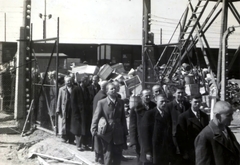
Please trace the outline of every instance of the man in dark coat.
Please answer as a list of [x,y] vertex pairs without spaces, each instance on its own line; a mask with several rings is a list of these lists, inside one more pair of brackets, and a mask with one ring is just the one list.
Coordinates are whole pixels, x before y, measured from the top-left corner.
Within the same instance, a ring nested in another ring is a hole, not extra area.
[[59,131],[57,132],[60,134],[64,141],[65,142],[73,143],[74,141],[74,135],[70,132],[71,120],[72,107],[71,106],[71,95],[73,88],[73,81],[71,77],[67,76],[64,78],[65,82],[65,86],[64,86],[59,89],[59,93],[58,98],[56,112],[57,113],[59,117],[58,118]]
[[177,128],[176,133],[176,138],[179,145],[180,153],[182,157],[184,162],[181,164],[186,165],[195,165],[195,158],[194,141],[196,137],[201,131],[204,127],[208,125],[209,121],[209,116],[205,113],[200,110],[201,100],[202,102],[202,96],[201,94],[197,94],[190,97],[191,108],[184,112],[179,116]]
[[200,133],[196,138],[195,143],[196,165],[240,165],[240,146],[237,140],[232,131],[228,127],[233,119],[232,114],[233,116],[233,110],[231,106],[228,102],[224,101],[219,101],[214,105],[213,112],[213,118],[210,122]]
[[142,139],[141,134],[141,123],[142,118],[144,115],[146,111],[145,107],[142,104],[141,98],[138,96],[131,96],[129,101],[130,103],[129,108],[130,106],[129,125],[130,142],[129,146],[132,147],[134,146],[135,147],[135,151],[137,155],[137,160],[138,164],[141,164],[140,157],[141,143]]
[[96,75],[95,74],[92,78],[92,82],[88,87],[89,92],[90,96],[90,98],[93,102],[93,100],[95,96],[98,92],[100,89],[100,85],[98,84],[99,82],[99,77]]
[[[93,144],[95,153],[95,161],[100,163],[103,164],[103,148],[101,138],[100,138],[97,136],[92,137],[95,138],[92,140],[94,140]],[[93,102],[93,115],[95,111],[97,106],[98,101],[102,99],[107,97],[106,90],[107,81],[102,81],[100,84],[101,89],[98,92],[95,96]]]
[[156,97],[157,102],[157,106],[153,109],[146,112],[142,119],[142,150],[141,159],[146,163],[144,164],[149,164],[151,163],[157,165],[169,165],[172,159],[172,156],[174,152],[174,145],[172,140],[171,127],[171,121],[170,116],[168,112],[164,110],[165,108],[166,103],[167,99],[164,95],[161,94]]
[[90,108],[90,100],[89,93],[87,88],[88,80],[88,76],[84,76],[79,79],[79,86],[75,87],[72,92],[71,102],[72,106],[72,114],[71,131],[75,136],[76,144],[79,151],[87,150],[89,149],[88,145],[90,141],[92,141],[90,132],[90,128],[92,117],[92,111]]
[[[91,131],[93,136],[99,136],[101,137],[103,141],[104,157],[104,164],[109,165],[120,165],[121,161],[122,154],[122,150],[125,149],[126,145],[126,140],[125,140],[128,133],[124,109],[124,104],[122,100],[118,98],[114,84],[110,83],[106,86],[107,92],[107,97],[99,101],[98,102],[96,110],[94,114],[91,127]],[[106,132],[103,134],[99,134],[98,126],[100,118],[104,118],[107,124]]]
[[190,103],[187,101],[186,100],[184,96],[185,96],[185,87],[183,86],[177,86],[173,89],[175,89],[174,95],[175,99],[172,101],[168,103],[167,102],[166,108],[166,112],[167,110],[169,114],[170,113],[172,124],[172,136],[175,147],[175,150],[176,154],[174,158],[176,160],[175,164],[177,165],[182,163],[182,158],[180,154],[179,147],[176,140],[176,129],[178,121],[178,119],[179,115],[187,110],[191,107]]
[[151,102],[152,99],[151,94],[152,96],[151,92],[152,91],[148,89],[144,89],[141,93],[141,95],[142,103],[146,110],[148,110],[152,109],[156,106],[156,102],[155,104],[152,100]]

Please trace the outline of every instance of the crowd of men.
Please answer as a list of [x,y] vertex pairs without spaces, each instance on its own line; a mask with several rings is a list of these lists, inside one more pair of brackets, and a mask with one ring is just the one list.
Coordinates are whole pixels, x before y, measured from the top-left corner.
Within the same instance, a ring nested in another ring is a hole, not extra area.
[[[89,84],[89,77],[82,77],[75,83],[73,78],[69,76],[65,76],[65,85],[60,88],[58,98],[56,111],[58,115],[59,131],[64,142],[72,144],[76,144],[77,149],[81,152],[92,149],[95,153],[95,161],[107,165],[120,165],[123,158],[122,152],[130,147],[135,149],[137,157],[137,164],[150,165],[215,165],[238,165],[240,162],[240,146],[233,133],[228,127],[233,119],[233,109],[229,102],[219,101],[215,104],[213,111],[213,119],[210,121],[209,115],[201,110],[202,95],[199,93],[186,98],[184,86],[179,85],[174,88],[173,99],[169,100],[163,92],[160,85],[156,85],[150,90],[144,88],[139,96],[132,95],[126,103],[118,93],[121,82],[117,81],[103,81],[99,82],[99,78],[95,74]],[[126,110],[126,104],[129,104],[129,117]],[[127,116],[129,119],[129,125],[127,125]],[[127,139],[131,139],[127,146]]]

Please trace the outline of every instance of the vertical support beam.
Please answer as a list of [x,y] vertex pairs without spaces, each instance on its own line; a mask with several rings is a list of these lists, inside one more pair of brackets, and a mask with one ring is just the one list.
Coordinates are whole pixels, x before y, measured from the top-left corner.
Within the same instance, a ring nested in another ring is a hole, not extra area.
[[221,23],[220,38],[219,48],[218,57],[217,75],[217,84],[220,84],[221,80],[221,71],[222,65],[221,67],[222,57],[222,50],[224,45],[222,45],[222,41],[224,33],[227,29],[227,25],[228,13],[228,0],[222,0],[222,18]]
[[146,63],[147,59],[146,52],[146,46],[149,40],[149,36],[150,28],[149,19],[148,19],[151,12],[151,0],[143,0],[143,15],[142,32],[142,68],[143,73],[142,78],[142,86],[144,90],[146,87],[146,77],[147,67]]
[[222,75],[221,82],[221,99],[222,101],[226,101],[227,94],[226,93],[226,88],[228,77],[228,60],[227,43],[229,42],[227,42],[229,34],[231,34],[234,30],[235,32],[235,28],[233,27],[231,27],[227,29],[224,33],[222,41],[223,48],[222,53],[222,72],[221,77]]
[[[55,105],[57,105],[58,93],[58,77],[59,61],[59,50],[58,52],[59,48],[59,18],[58,16],[57,23],[57,35],[56,50],[56,86],[55,91],[56,89],[55,101]],[[56,117],[55,122],[55,135],[59,134],[58,133],[58,115],[56,112],[55,117]]]
[[4,40],[6,43],[6,33],[7,35],[6,30],[7,29],[6,26],[7,26],[6,23],[7,22],[6,19],[6,13],[4,13]]
[[16,62],[16,81],[15,98],[14,117],[18,122],[20,128],[21,127],[23,126],[23,122],[22,122],[26,116],[26,65],[27,48],[30,38],[30,27],[31,0],[25,0],[23,6],[23,23],[21,28],[20,26],[20,39],[18,43],[18,50],[16,54],[17,59]]

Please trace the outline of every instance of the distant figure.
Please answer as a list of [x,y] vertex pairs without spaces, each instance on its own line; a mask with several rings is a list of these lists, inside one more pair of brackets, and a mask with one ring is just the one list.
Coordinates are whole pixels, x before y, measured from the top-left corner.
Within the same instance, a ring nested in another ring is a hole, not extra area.
[[208,125],[209,121],[209,116],[205,113],[200,110],[200,106],[202,101],[202,96],[201,94],[197,94],[190,97],[191,108],[179,115],[178,122],[176,133],[176,135],[177,141],[179,145],[180,153],[183,159],[183,165],[195,165],[195,156],[194,145],[194,141],[196,137],[201,131],[202,129]]
[[[115,85],[111,83],[110,83],[106,86],[107,96],[107,97],[99,101],[98,102],[96,110],[94,114],[91,126],[91,131],[93,136],[99,136],[101,137],[103,142],[104,158],[104,164],[109,165],[121,165],[122,150],[125,149],[126,145],[126,140],[125,140],[128,133],[124,109],[124,104],[122,100],[117,97],[116,88],[115,90]],[[105,133],[99,134],[98,126],[100,118],[106,121],[107,125]]]
[[65,86],[64,86],[59,89],[59,93],[58,97],[56,113],[57,113],[59,117],[58,119],[59,129],[59,133],[61,136],[64,142],[68,142],[72,144],[74,143],[74,135],[70,132],[71,122],[72,109],[71,102],[71,95],[73,88],[73,81],[71,77],[67,76],[65,78]]
[[196,137],[195,142],[196,165],[240,165],[240,146],[235,136],[228,126],[230,126],[231,122],[233,119],[232,114],[233,116],[233,110],[231,106],[228,102],[224,101],[219,101],[214,105],[213,112],[213,118],[208,125],[202,130],[200,134]]
[[163,95],[161,94],[156,97],[157,102],[157,106],[153,109],[146,111],[142,119],[141,131],[142,135],[142,148],[141,158],[144,162],[144,164],[165,165],[169,165],[173,159],[174,149],[174,145],[172,140],[171,127],[171,117],[169,113],[165,110],[167,98]]
[[161,90],[161,86],[159,85],[154,85],[152,88],[153,99],[155,103],[156,101],[156,99],[154,98],[158,97],[156,96],[162,93]]
[[88,87],[89,92],[90,96],[90,98],[93,102],[94,97],[98,92],[100,89],[100,85],[98,84],[99,82],[99,77],[96,75],[95,74],[92,78],[92,82]]

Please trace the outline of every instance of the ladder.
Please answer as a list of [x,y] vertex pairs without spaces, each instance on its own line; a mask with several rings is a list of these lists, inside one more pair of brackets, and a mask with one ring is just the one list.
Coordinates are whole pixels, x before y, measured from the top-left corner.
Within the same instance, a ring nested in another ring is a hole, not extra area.
[[[179,23],[181,30],[179,37],[179,44],[174,46],[172,53],[170,55],[169,59],[167,63],[167,67],[164,69],[162,78],[163,77],[167,77],[171,78],[174,73],[179,65],[180,65],[182,60],[192,49],[196,44],[198,41],[198,37],[193,37],[193,34],[196,28],[199,24],[199,22],[209,2],[209,0],[198,0],[198,2],[194,9],[191,2],[191,0],[189,0],[189,6],[186,8],[191,8],[191,15],[187,23],[182,23],[184,24]],[[186,16],[187,18],[188,13],[187,11]],[[182,20],[178,21],[181,22]]]

